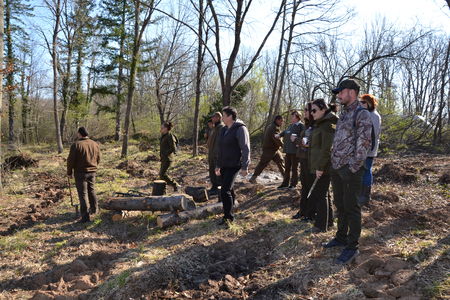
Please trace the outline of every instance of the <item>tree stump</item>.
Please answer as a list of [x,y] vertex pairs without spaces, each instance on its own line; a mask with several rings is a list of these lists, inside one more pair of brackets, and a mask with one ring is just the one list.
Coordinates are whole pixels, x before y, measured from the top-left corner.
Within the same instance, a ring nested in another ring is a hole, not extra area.
[[166,194],[166,185],[167,185],[165,181],[163,180],[155,180],[153,183],[152,195],[155,196],[161,196]]
[[209,200],[208,195],[206,188],[202,187],[195,187],[189,186],[185,188],[185,193],[191,196],[192,196],[194,201],[199,203],[202,202],[206,202]]
[[213,203],[197,208],[193,210],[176,213],[165,214],[157,216],[157,223],[158,227],[162,228],[166,228],[168,227],[185,223],[192,219],[200,219],[205,218],[209,216],[221,213],[223,209],[222,203]]

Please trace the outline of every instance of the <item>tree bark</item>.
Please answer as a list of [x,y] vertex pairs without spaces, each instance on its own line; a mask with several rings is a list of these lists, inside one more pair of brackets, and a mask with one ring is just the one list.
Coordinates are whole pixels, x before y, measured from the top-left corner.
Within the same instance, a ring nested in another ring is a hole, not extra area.
[[202,202],[206,202],[209,200],[207,191],[205,187],[195,187],[189,186],[185,188],[185,193],[190,196],[192,196],[194,201],[197,203]]
[[124,0],[122,2],[121,29],[119,49],[118,75],[117,82],[117,95],[115,111],[116,114],[115,119],[115,132],[114,141],[120,141],[121,123],[121,108],[123,100],[123,83],[124,71],[123,73],[124,65],[125,42],[126,36],[126,30],[125,26],[126,18],[126,3],[128,3]]
[[1,143],[1,127],[2,121],[1,119],[3,111],[3,107],[1,99],[3,99],[3,80],[4,64],[3,59],[4,61],[4,1],[0,0],[0,195],[4,194],[3,193],[2,177],[2,173],[3,167],[2,168],[3,159]]
[[200,207],[193,210],[181,212],[177,214],[173,213],[161,215],[157,217],[157,223],[158,227],[162,228],[166,228],[168,227],[185,223],[192,219],[197,219],[206,218],[212,215],[218,214],[223,211],[223,207],[222,203],[215,203]]
[[12,5],[10,0],[6,0],[6,9],[4,19],[5,17],[6,48],[6,52],[7,60],[6,64],[8,69],[6,77],[6,88],[8,103],[8,125],[9,123],[8,139],[9,143],[13,143],[15,140],[15,134],[14,130],[15,124],[15,106],[16,100],[14,92],[14,73],[15,65],[13,51],[12,33],[11,22],[11,5]]
[[110,198],[100,206],[103,208],[109,210],[114,210],[118,211],[122,210],[129,211],[180,211],[191,210],[196,208],[196,204],[190,196],[183,194],[174,194],[176,195],[164,196],[158,196],[136,197],[114,197]]

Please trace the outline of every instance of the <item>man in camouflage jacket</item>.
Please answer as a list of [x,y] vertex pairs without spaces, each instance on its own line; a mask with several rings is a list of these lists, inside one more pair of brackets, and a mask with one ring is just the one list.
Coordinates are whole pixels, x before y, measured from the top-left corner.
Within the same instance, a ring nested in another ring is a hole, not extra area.
[[338,263],[345,264],[351,262],[358,254],[358,243],[361,231],[361,209],[358,203],[358,196],[361,190],[364,171],[363,165],[366,159],[367,154],[371,147],[371,138],[372,122],[369,112],[361,107],[358,101],[359,86],[352,78],[341,82],[337,88],[333,90],[342,105],[342,111],[337,125],[332,147],[331,160],[332,168],[331,173],[334,198],[334,202],[337,209],[338,219],[338,228],[335,238],[323,246],[326,248],[337,246],[346,246],[337,260]]

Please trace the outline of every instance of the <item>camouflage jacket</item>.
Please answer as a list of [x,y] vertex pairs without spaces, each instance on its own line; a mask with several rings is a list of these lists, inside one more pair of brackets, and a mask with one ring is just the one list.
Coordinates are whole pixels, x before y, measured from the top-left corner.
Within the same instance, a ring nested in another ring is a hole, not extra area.
[[338,169],[344,166],[348,165],[349,169],[354,173],[358,171],[363,164],[371,147],[371,138],[372,122],[369,111],[365,110],[360,110],[357,115],[356,122],[356,126],[354,126],[354,115],[357,109],[360,105],[357,100],[348,107],[344,107],[338,121],[332,147],[331,160],[332,166],[334,169]]

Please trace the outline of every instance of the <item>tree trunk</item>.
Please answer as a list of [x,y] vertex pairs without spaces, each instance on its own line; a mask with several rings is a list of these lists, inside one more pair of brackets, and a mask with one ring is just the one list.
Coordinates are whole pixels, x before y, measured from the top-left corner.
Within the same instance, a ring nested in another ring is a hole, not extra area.
[[114,210],[119,211],[123,210],[128,211],[180,211],[191,210],[196,208],[196,204],[190,196],[182,194],[174,194],[176,195],[164,196],[158,196],[136,197],[113,197],[106,200],[101,206],[103,208],[109,210]]
[[56,134],[56,138],[58,153],[63,153],[63,147],[60,127],[58,109],[58,57],[57,53],[58,41],[58,36],[60,23],[61,11],[61,0],[57,0],[55,4],[57,5],[54,9],[55,17],[55,21],[52,40],[52,47],[51,51],[53,74],[53,110],[55,126]]
[[202,71],[203,61],[203,45],[202,41],[203,37],[203,12],[204,14],[203,7],[203,0],[199,0],[199,11],[198,34],[198,40],[197,63],[196,77],[195,96],[194,120],[193,137],[193,156],[197,156],[198,154],[199,127],[199,112],[201,92],[200,88],[201,88]]
[[181,212],[177,214],[173,213],[161,215],[157,217],[157,223],[158,227],[162,228],[166,228],[168,227],[185,223],[192,219],[197,219],[206,218],[212,215],[220,214],[223,210],[223,206],[222,203],[212,203],[214,204],[209,204],[205,206],[196,208],[197,209]]
[[440,95],[440,100],[439,105],[438,116],[436,124],[433,135],[433,145],[435,145],[441,142],[442,136],[442,117],[446,102],[445,97],[445,90],[447,78],[448,73],[447,72],[449,67],[450,51],[450,42],[449,40],[448,44],[442,72],[441,80]]
[[195,187],[189,186],[185,188],[185,193],[190,196],[192,196],[194,201],[197,203],[203,202],[207,202],[209,200],[207,191],[205,187]]
[[[1,121],[3,111],[3,107],[1,99],[3,99],[3,72],[0,72],[0,195],[4,194],[3,193],[2,176],[3,165],[2,167],[3,160],[1,142],[1,129],[2,119]],[[4,61],[3,63],[4,57],[4,1],[0,0],[0,70],[4,70]]]
[[6,0],[5,24],[6,38],[6,47],[7,63],[6,88],[8,103],[8,125],[9,123],[8,139],[9,143],[13,143],[15,140],[15,134],[14,130],[15,122],[15,105],[16,101],[14,91],[14,73],[15,65],[13,51],[12,33],[11,22],[11,5],[12,5],[10,0]]

